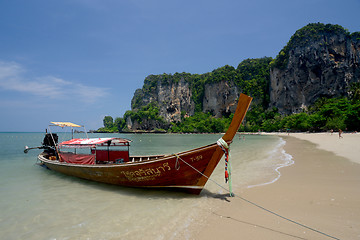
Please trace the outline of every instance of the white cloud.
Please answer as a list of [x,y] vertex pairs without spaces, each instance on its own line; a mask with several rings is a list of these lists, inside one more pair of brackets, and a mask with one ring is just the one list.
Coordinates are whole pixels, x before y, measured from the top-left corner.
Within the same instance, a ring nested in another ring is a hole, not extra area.
[[[13,62],[4,62],[0,61],[0,80],[7,78],[12,77],[21,73],[22,72],[22,68],[17,64]],[[0,85],[2,82],[3,81],[0,81]]]
[[0,88],[10,91],[14,91],[52,99],[64,99],[62,100],[70,99],[79,100],[86,103],[94,103],[99,99],[107,95],[108,89],[99,87],[89,86],[80,83],[76,83],[68,81],[52,76],[38,77],[34,79],[28,79],[25,74],[26,72],[22,66],[14,62],[6,62],[0,61]]

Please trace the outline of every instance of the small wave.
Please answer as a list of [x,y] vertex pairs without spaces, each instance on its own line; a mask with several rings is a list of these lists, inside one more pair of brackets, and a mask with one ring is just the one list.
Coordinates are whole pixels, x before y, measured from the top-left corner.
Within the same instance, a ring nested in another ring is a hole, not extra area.
[[288,154],[283,148],[287,142],[281,138],[279,143],[273,150],[269,152],[269,156],[267,160],[277,159],[281,159],[281,163],[273,166],[273,170],[277,173],[276,177],[270,181],[264,183],[252,185],[251,185],[246,188],[249,188],[267,185],[276,182],[281,176],[280,168],[290,166],[295,163],[293,159],[292,155]]

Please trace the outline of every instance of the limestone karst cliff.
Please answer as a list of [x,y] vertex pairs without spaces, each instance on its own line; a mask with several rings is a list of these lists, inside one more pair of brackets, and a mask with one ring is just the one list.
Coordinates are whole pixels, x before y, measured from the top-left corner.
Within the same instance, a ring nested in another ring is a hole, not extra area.
[[229,82],[223,81],[218,83],[208,84],[205,85],[203,101],[203,112],[210,112],[213,116],[218,117],[226,116],[231,114],[235,112],[237,104],[237,100],[239,96],[239,91],[234,82]]
[[192,85],[194,79],[194,75],[184,73],[180,74],[178,73],[174,75],[162,74],[164,75],[152,75],[147,77],[143,88],[136,91],[132,100],[132,109],[135,111],[150,103],[156,103],[159,108],[159,115],[165,120],[165,124],[159,125],[158,121],[153,121],[146,119],[147,126],[140,124],[137,120],[126,118],[128,128],[134,130],[147,130],[157,128],[167,128],[166,123],[173,122],[179,122],[183,116],[192,116],[195,112],[196,105],[204,112],[209,112],[216,117],[228,116],[235,111],[237,99],[239,96],[239,92],[233,81],[225,81],[205,83],[198,86]]
[[132,109],[136,111],[138,109],[151,103],[156,103],[157,107],[159,107],[159,115],[163,118],[163,122],[155,119],[143,118],[141,122],[137,119],[131,119],[131,117],[127,117],[126,122],[128,129],[135,130],[141,130],[164,129],[168,128],[168,123],[173,122],[181,121],[181,113],[183,112],[189,115],[193,115],[195,106],[191,98],[192,94],[189,87],[189,83],[185,81],[186,75],[181,75],[179,78],[166,75],[150,75],[145,80],[144,87],[136,91],[132,100]]
[[351,35],[344,29],[337,25],[308,24],[309,25],[297,31],[293,36],[286,47],[279,53],[287,56],[281,62],[271,69],[270,78],[270,107],[277,107],[281,113],[289,114],[300,112],[316,102],[316,100],[322,97],[333,97],[346,96],[349,89],[350,84],[359,81],[360,77],[360,39],[358,34]]
[[305,110],[317,100],[322,97],[330,97],[347,96],[351,84],[360,81],[360,32],[351,34],[341,26],[317,23],[308,25],[297,31],[291,38],[288,44],[281,50],[276,58],[250,59],[245,60],[236,68],[227,65],[208,73],[203,74],[177,73],[173,74],[150,75],[145,79],[143,88],[136,91],[132,100],[132,111],[135,112],[151,103],[157,105],[158,113],[162,120],[153,119],[146,116],[142,118],[132,118],[128,116],[126,120],[127,128],[131,130],[138,130],[167,129],[171,122],[178,122],[187,116],[191,116],[197,112],[211,113],[215,117],[229,116],[234,110],[236,106],[236,101],[240,92],[253,96],[254,100],[250,109],[259,106],[257,110],[263,111],[276,108],[280,113],[285,114],[297,113]]

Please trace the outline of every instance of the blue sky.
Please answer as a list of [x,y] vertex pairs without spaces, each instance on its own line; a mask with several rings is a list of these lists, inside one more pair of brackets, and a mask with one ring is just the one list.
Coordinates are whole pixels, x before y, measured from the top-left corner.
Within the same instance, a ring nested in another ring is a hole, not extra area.
[[151,74],[186,72],[199,74],[211,71],[227,64],[235,67],[246,58],[275,57],[296,31],[309,23],[317,22],[339,24],[351,32],[360,31],[360,0],[335,1],[331,0],[254,0],[250,1],[236,0],[190,0],[41,0],[2,0],[0,6],[0,131],[44,131],[50,121],[69,121],[85,125],[89,130],[101,127],[104,116],[122,117],[125,112],[131,109],[131,100],[136,89],[141,88],[145,77]]

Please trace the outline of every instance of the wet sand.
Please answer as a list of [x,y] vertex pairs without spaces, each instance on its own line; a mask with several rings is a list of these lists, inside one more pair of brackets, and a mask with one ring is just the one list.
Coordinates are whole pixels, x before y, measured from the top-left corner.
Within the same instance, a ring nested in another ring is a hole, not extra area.
[[[191,239],[281,239],[360,239],[360,163],[360,134],[344,134],[340,140],[337,134],[323,133],[325,134],[298,134],[282,135],[286,141],[285,151],[292,155],[296,164],[280,169],[281,175],[280,179],[272,184],[252,188],[236,190],[237,197],[228,198],[229,202],[219,200],[219,205],[213,210],[209,209],[205,222],[200,228],[192,229]],[[321,232],[319,233],[308,229],[274,215],[247,202],[241,198],[248,200],[280,215]]]

